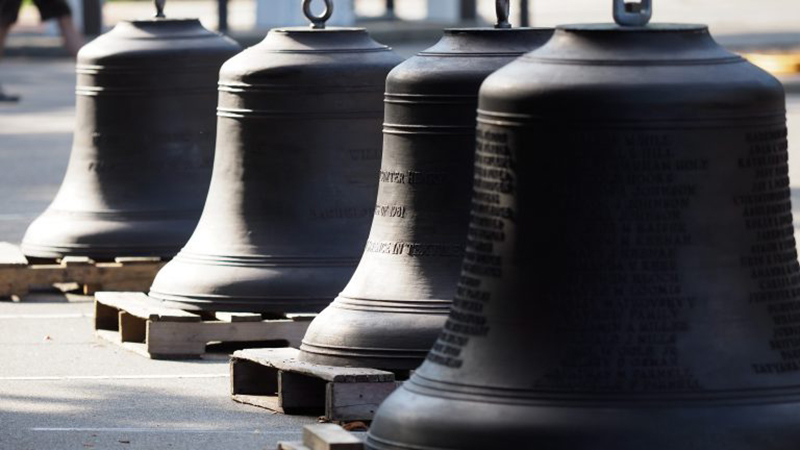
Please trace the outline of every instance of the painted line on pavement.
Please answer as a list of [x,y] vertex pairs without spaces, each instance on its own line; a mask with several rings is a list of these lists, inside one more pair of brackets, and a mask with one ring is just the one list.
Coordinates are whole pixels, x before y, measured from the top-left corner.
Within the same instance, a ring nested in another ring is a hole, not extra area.
[[0,377],[0,381],[51,381],[74,380],[124,380],[159,379],[210,378],[226,378],[230,377],[230,373],[221,373],[219,374],[193,374],[147,375],[107,375],[85,376],[41,376],[19,377]]
[[284,435],[288,436],[301,434],[301,431],[272,431],[250,430],[230,430],[208,429],[180,429],[158,428],[105,428],[83,427],[58,428],[48,427],[46,428],[29,428],[30,431],[45,432],[112,432],[135,433],[208,433],[225,434]]
[[61,319],[84,318],[90,318],[95,317],[90,313],[65,313],[63,314],[0,314],[0,320],[32,319]]

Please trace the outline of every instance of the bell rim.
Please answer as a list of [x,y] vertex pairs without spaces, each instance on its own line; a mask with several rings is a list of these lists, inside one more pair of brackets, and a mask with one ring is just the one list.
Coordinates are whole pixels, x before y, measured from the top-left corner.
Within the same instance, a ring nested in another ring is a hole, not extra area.
[[209,296],[184,297],[171,295],[162,297],[158,291],[151,291],[147,293],[148,297],[159,302],[164,306],[190,311],[237,312],[278,313],[290,314],[297,313],[318,313],[331,301],[327,299],[314,299],[310,300],[299,298],[266,298],[234,296],[236,297],[222,296],[213,297]]

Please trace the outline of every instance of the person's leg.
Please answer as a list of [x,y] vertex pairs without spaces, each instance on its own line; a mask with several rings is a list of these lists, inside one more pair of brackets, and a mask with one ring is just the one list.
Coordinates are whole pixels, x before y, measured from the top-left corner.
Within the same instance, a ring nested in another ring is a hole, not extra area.
[[[11,27],[16,21],[18,16],[18,12],[21,5],[21,0],[0,0],[0,58],[1,60],[4,53],[6,39]],[[0,102],[15,102],[19,101],[19,96],[5,93],[0,84]]]
[[58,17],[58,24],[64,41],[64,45],[67,50],[72,56],[76,56],[83,43],[82,36],[76,28],[70,14],[65,16]]
[[6,38],[11,27],[17,20],[20,7],[22,3],[22,0],[0,0],[0,58],[2,58],[4,51]]
[[75,56],[82,45],[82,37],[75,26],[71,16],[71,9],[65,0],[33,0],[39,10],[42,22],[52,19],[56,19],[62,35],[65,47],[70,54]]
[[3,24],[0,19],[0,58],[1,60],[4,54],[5,44],[6,39],[10,29],[10,25]]

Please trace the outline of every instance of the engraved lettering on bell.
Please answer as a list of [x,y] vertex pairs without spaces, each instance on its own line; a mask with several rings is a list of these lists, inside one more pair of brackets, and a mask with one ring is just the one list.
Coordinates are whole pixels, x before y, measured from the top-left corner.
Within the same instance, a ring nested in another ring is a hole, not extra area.
[[[311,363],[381,368],[401,372],[416,368],[423,360],[442,328],[455,291],[468,231],[474,158],[475,112],[479,87],[486,76],[520,55],[544,43],[551,35],[551,29],[512,29],[501,28],[447,29],[439,43],[399,65],[388,75],[385,98],[383,154],[374,219],[361,261],[349,283],[333,303],[312,322],[303,340],[300,358]],[[471,259],[471,264],[495,270],[493,259],[480,256]],[[499,1],[498,5],[499,21],[507,23],[507,2]],[[508,180],[497,179],[498,191],[509,189]],[[491,196],[487,193],[487,208],[498,208]],[[492,164],[505,167],[498,154]]]
[[[375,213],[381,139],[382,94],[387,73],[401,61],[389,48],[374,41],[364,29],[291,27],[271,30],[263,41],[226,62],[219,73],[218,138],[211,185],[203,213],[193,235],[180,253],[158,273],[149,295],[187,310],[244,311],[275,313],[321,311],[342,290],[356,267]],[[324,21],[331,11],[328,0],[328,12],[318,19]],[[311,2],[305,1],[308,15]]]

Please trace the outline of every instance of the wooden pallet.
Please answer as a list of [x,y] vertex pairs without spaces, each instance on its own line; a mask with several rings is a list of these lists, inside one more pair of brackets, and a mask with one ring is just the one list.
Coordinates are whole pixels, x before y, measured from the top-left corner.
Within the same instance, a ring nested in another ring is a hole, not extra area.
[[278,442],[278,450],[364,450],[364,443],[353,433],[347,431],[335,424],[316,424],[314,425],[308,425],[303,428],[303,440],[295,442]]
[[0,241],[0,298],[9,297],[21,297],[29,293],[32,287],[39,286],[51,287],[60,283],[77,283],[85,294],[89,295],[98,290],[144,291],[148,289],[158,271],[166,263],[159,258],[143,257],[118,257],[115,262],[99,263],[85,257],[66,257],[56,264],[31,264],[17,246]]
[[344,421],[371,420],[380,403],[396,388],[394,373],[374,369],[326,366],[307,363],[298,360],[299,350],[293,348],[244,349],[234,353],[231,359],[231,378],[232,396],[235,401],[265,408],[273,411],[291,414],[324,414],[325,418],[332,421]]
[[203,315],[163,306],[160,302],[138,292],[98,292],[95,297],[95,332],[97,336],[153,359],[194,359],[202,357],[206,352],[207,345],[213,343],[260,343],[266,341],[283,341],[298,346],[313,316],[308,314],[289,316],[283,319],[264,320],[260,314],[239,313],[211,313]]

